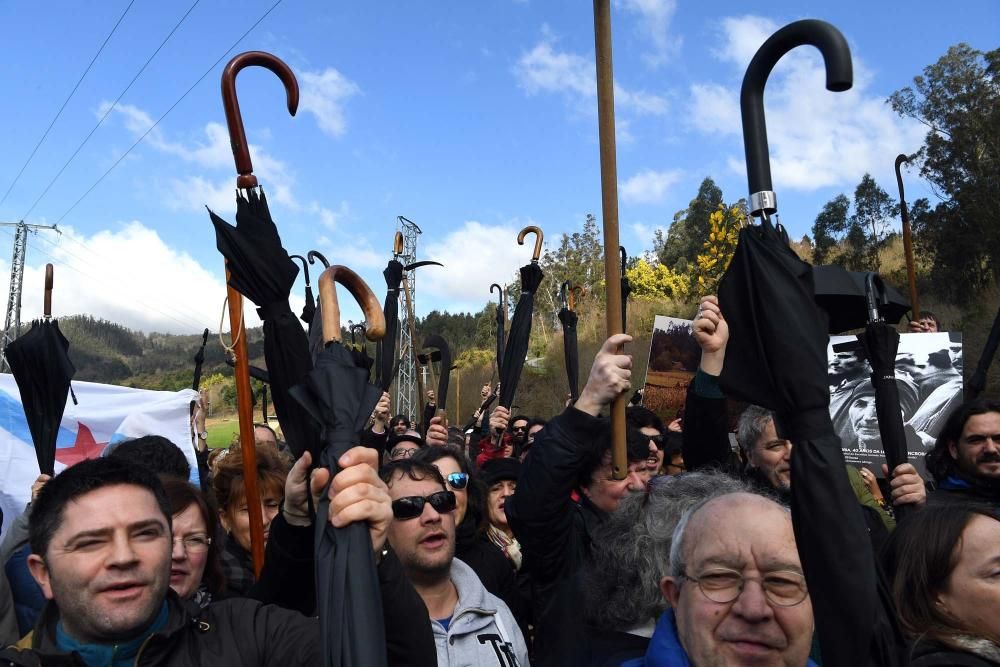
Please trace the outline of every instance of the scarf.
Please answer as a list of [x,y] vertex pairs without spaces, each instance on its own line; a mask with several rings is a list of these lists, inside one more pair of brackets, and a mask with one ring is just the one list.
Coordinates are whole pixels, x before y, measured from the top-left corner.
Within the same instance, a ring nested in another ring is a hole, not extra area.
[[513,564],[516,572],[520,570],[522,562],[522,557],[520,545],[516,538],[509,536],[491,524],[487,528],[487,536],[493,544],[496,545]]

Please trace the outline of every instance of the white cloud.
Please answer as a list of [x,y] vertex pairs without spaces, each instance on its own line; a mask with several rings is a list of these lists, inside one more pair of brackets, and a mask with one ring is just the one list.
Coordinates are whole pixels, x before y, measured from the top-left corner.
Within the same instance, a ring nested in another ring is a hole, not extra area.
[[[37,244],[37,249],[52,256],[43,258],[55,265],[53,300],[53,314],[56,318],[76,314],[87,314],[119,323],[134,329],[175,333],[197,333],[206,327],[213,331],[217,330],[226,291],[223,280],[222,259],[211,271],[202,266],[188,254],[169,247],[156,232],[136,220],[115,231],[105,230],[88,237],[80,236],[71,228],[62,228],[63,234],[79,242],[64,238],[51,245]],[[22,306],[22,323],[41,315],[44,263],[26,265]],[[259,326],[259,320],[248,301],[245,319],[247,326]],[[3,265],[0,270],[6,274],[10,266]]]
[[[591,102],[596,98],[596,74],[593,60],[575,53],[555,49],[556,38],[543,28],[543,38],[533,48],[522,55],[513,69],[513,73],[520,87],[529,95],[544,93],[561,93],[574,102],[584,101]],[[646,91],[629,89],[615,82],[615,102],[616,110],[628,111],[640,115],[664,115],[669,107],[665,97]],[[591,104],[595,110],[597,105]]]
[[[665,236],[668,228],[661,225],[651,225],[641,222],[629,223],[628,227],[643,249],[648,249],[652,247],[655,234],[658,230]],[[638,253],[630,253],[635,256]]]
[[335,138],[343,135],[346,130],[346,121],[343,108],[344,102],[361,92],[359,87],[335,69],[330,67],[320,72],[300,71],[298,77],[301,83],[300,94],[300,109],[314,115],[321,130],[327,135]]
[[311,202],[307,210],[308,213],[318,216],[320,221],[327,229],[334,230],[338,229],[342,222],[351,218],[352,214],[350,205],[346,200],[342,200],[336,210],[325,207],[315,201]]
[[[418,291],[431,296],[442,302],[442,307],[454,312],[463,311],[479,311],[489,299],[489,286],[496,282],[503,284],[512,278],[521,266],[530,262],[532,238],[526,240],[526,246],[517,245],[516,238],[523,225],[513,222],[500,225],[486,225],[477,221],[467,221],[441,239],[428,243],[420,253],[420,258],[440,261],[446,268],[432,267],[420,269],[417,279]],[[524,224],[535,224],[530,220]]]
[[683,174],[678,170],[659,171],[651,170],[646,170],[636,174],[620,184],[620,191],[623,201],[635,203],[655,203],[662,200],[669,187],[677,182]]
[[[768,80],[765,101],[771,168],[775,190],[794,189],[809,191],[824,187],[855,185],[866,171],[883,178],[891,178],[892,168],[884,156],[898,154],[900,146],[919,145],[926,131],[914,120],[898,118],[884,102],[884,97],[869,90],[872,77],[861,58],[854,56],[854,87],[843,93],[826,92],[824,66],[819,52],[813,48],[799,48],[788,54],[777,64]],[[692,86],[689,104],[692,123],[701,132],[715,136],[742,136],[738,88],[711,83]],[[778,26],[769,20],[753,16],[723,18],[721,46],[715,53],[717,58],[734,66],[734,74],[742,74],[758,48]],[[744,158],[741,151],[727,158],[730,170],[745,174]]]
[[677,0],[619,0],[616,5],[627,11],[638,15],[638,24],[636,30],[651,42],[652,51],[643,55],[643,60],[651,67],[656,68],[668,62],[671,57],[677,53],[681,44],[681,38],[670,34],[670,24],[677,7]]
[[[157,150],[210,170],[226,169],[233,175],[234,163],[227,127],[211,121],[203,129],[204,139],[190,144],[168,140],[157,126],[146,137],[146,143]],[[196,175],[180,179],[171,179],[166,204],[173,209],[200,210],[206,204],[217,210],[210,202],[217,204],[228,197],[231,209],[235,200],[235,176],[210,181],[202,176]],[[301,207],[293,193],[295,179],[291,168],[283,161],[272,156],[261,146],[251,143],[250,152],[255,174],[265,189],[270,203],[279,203],[297,212]],[[113,111],[122,117],[127,130],[138,138],[152,126],[153,121],[147,112],[132,105],[118,104]],[[104,102],[98,112],[103,114],[110,103]]]

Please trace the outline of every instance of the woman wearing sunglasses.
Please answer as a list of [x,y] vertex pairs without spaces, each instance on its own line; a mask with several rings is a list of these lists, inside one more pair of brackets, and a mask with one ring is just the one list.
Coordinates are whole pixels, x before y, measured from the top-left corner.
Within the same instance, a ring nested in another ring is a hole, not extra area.
[[424,448],[414,455],[413,460],[435,466],[444,478],[448,490],[454,493],[456,502],[455,516],[456,530],[456,545],[455,556],[471,567],[479,577],[486,589],[506,602],[520,622],[514,569],[502,552],[485,537],[487,525],[486,516],[485,492],[480,481],[472,476],[467,459],[458,448],[450,445]]

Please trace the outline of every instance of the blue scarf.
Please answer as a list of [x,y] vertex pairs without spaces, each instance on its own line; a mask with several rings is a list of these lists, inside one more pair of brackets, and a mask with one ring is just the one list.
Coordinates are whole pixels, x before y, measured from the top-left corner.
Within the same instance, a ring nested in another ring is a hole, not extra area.
[[56,625],[56,644],[60,650],[78,654],[88,667],[131,667],[143,643],[152,635],[164,627],[168,618],[168,603],[164,601],[157,616],[147,628],[133,639],[117,644],[91,644],[81,643],[67,634],[61,621]]

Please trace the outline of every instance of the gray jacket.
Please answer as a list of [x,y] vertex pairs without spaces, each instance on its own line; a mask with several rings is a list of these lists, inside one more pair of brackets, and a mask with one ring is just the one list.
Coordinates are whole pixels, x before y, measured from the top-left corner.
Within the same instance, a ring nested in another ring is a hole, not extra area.
[[431,623],[437,650],[438,667],[468,666],[477,667],[529,667],[527,647],[516,621],[505,603],[487,591],[473,570],[456,557],[452,562],[450,577],[458,592],[458,601],[447,631],[438,620],[431,619]]

